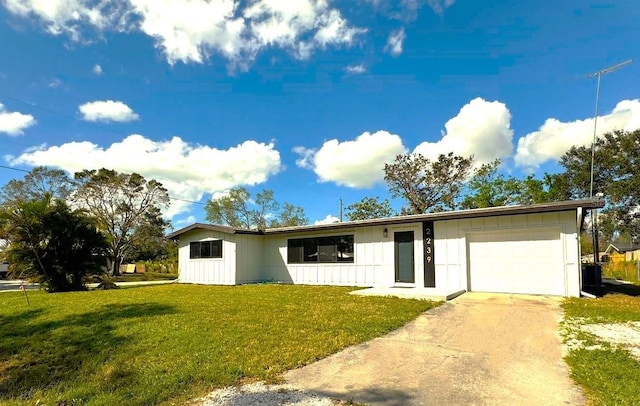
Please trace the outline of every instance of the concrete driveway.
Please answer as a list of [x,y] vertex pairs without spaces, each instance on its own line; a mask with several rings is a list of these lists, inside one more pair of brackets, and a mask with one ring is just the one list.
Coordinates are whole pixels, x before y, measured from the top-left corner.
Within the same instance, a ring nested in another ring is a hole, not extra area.
[[427,312],[411,323],[388,335],[348,349],[306,367],[288,372],[285,376],[286,380],[299,388],[335,398],[374,405],[580,405],[585,403],[582,393],[571,381],[568,368],[562,359],[561,341],[557,333],[557,325],[561,316],[560,299],[531,296],[467,293],[440,307]]

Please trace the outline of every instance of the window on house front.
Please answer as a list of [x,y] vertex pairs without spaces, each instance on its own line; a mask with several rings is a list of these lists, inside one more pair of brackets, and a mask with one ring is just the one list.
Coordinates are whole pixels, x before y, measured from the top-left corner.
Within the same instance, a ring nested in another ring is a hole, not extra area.
[[288,241],[287,259],[288,263],[304,263],[323,262],[327,263],[344,262],[354,262],[354,235],[344,235],[342,236],[336,236],[312,238],[290,239]]
[[190,244],[190,259],[209,258],[222,258],[222,240],[210,240],[212,241],[192,242]]

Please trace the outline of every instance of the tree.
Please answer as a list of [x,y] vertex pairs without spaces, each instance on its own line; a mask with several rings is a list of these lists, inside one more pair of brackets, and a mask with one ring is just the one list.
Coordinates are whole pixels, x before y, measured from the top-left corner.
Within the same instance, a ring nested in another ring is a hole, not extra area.
[[119,266],[137,241],[146,235],[139,230],[152,223],[161,224],[160,213],[162,208],[168,205],[169,197],[166,189],[158,182],[152,179],[147,181],[144,177],[138,174],[125,174],[103,168],[97,171],[93,170],[85,170],[75,174],[77,189],[73,197],[75,202],[88,210],[90,214],[96,218],[100,229],[107,237],[109,245],[107,251],[108,267],[112,275],[119,275]]
[[392,208],[388,199],[380,201],[378,197],[375,197],[365,197],[359,202],[347,206],[346,213],[347,218],[351,221],[371,219],[390,217],[397,215]]
[[520,181],[511,176],[507,177],[498,172],[501,161],[498,159],[490,163],[484,164],[475,170],[473,175],[467,184],[467,193],[460,206],[464,209],[482,208],[511,205],[519,202],[522,191],[522,186]]
[[205,207],[206,218],[210,223],[225,225],[236,228],[251,229],[265,229],[268,225],[273,228],[308,224],[308,220],[305,215],[303,208],[285,203],[282,210],[278,213],[280,205],[274,198],[273,191],[266,189],[256,195],[255,201],[251,202],[251,194],[243,187],[239,187],[230,190],[227,195],[209,201]]
[[285,202],[282,207],[277,219],[272,219],[270,222],[270,228],[300,226],[308,224],[309,220],[306,216],[302,207],[293,205]]
[[384,178],[388,185],[393,198],[403,197],[410,206],[403,208],[403,214],[419,214],[456,208],[465,180],[468,177],[474,157],[464,158],[450,153],[446,155],[440,154],[436,161],[432,161],[419,154],[401,154],[396,156],[394,163],[385,165],[384,170],[385,174]]
[[533,204],[558,201],[568,200],[572,198],[572,194],[569,187],[568,180],[565,173],[553,174],[545,173],[542,180],[536,178],[532,175],[527,176],[524,180],[520,182],[521,186],[521,192],[519,196],[519,204]]
[[[614,239],[618,236],[626,235],[632,240],[637,240],[640,236],[640,214],[638,207],[640,200],[640,129],[633,131],[616,131],[605,134],[597,140],[595,146],[593,178],[593,194],[602,193],[605,200],[605,207],[603,211],[603,217],[611,224],[606,224]],[[573,198],[588,198],[590,193],[591,173],[591,146],[574,147],[574,146],[560,158],[560,165],[564,167],[568,188]]]
[[256,208],[252,212],[252,220],[258,229],[263,230],[267,227],[267,217],[272,213],[280,209],[279,203],[275,201],[272,190],[265,189],[261,192],[257,193],[255,203]]
[[22,180],[12,179],[0,189],[0,204],[3,205],[20,202],[43,199],[48,195],[55,199],[67,200],[73,190],[73,185],[71,180],[64,171],[55,169],[49,169],[45,167],[34,167]]
[[153,208],[146,213],[143,220],[140,225],[134,232],[131,247],[128,251],[125,258],[126,262],[151,261],[166,259],[169,253],[171,242],[165,238],[166,231],[170,229],[170,222],[162,217],[160,210],[157,208]]
[[263,228],[266,223],[265,215],[267,214],[268,208],[277,209],[277,204],[273,199],[273,193],[270,189],[258,194],[255,201],[256,210],[251,208],[251,195],[246,188],[241,187],[231,189],[227,195],[208,201],[205,207],[206,215],[206,219],[215,224],[227,225],[235,228],[254,229]]
[[0,211],[0,226],[2,234],[10,240],[6,254],[10,264],[11,272],[22,277],[34,277],[50,292],[77,290],[84,290],[83,277],[90,272],[99,272],[103,259],[101,255],[107,244],[105,237],[97,230],[95,222],[81,210],[71,210],[65,202],[59,199],[54,199],[48,194],[41,198],[17,202],[14,206],[5,208]]

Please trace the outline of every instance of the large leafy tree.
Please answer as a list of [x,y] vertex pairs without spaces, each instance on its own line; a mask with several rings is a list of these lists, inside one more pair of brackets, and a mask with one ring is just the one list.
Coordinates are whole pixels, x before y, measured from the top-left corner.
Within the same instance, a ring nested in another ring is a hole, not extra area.
[[403,214],[419,214],[457,208],[464,183],[470,172],[473,160],[473,156],[467,158],[450,154],[440,154],[436,161],[432,161],[420,154],[403,154],[397,155],[394,162],[390,164],[385,164],[384,171],[384,178],[388,185],[393,198],[403,197],[407,202],[409,207],[403,208]]
[[51,169],[44,167],[35,167],[21,179],[12,179],[0,189],[0,205],[4,205],[21,202],[42,199],[48,196],[59,199],[66,200],[73,191],[73,186],[72,181],[63,170]]
[[153,261],[165,259],[169,256],[169,252],[173,243],[165,238],[166,231],[171,228],[171,224],[167,219],[163,218],[158,208],[153,208],[146,213],[141,223],[135,230],[130,249],[126,253],[125,260],[130,263],[140,261]]
[[[640,202],[640,129],[633,131],[616,131],[605,134],[596,141],[595,148],[593,194],[602,193],[606,204],[599,222],[601,226],[609,234],[608,238],[613,239],[623,236],[636,242],[640,236],[640,214],[639,210]],[[561,157],[560,164],[564,169],[572,198],[588,198],[590,193],[591,169],[591,146],[578,147],[574,146]]]
[[139,174],[125,174],[103,168],[99,170],[85,170],[75,174],[77,188],[73,196],[74,201],[81,207],[86,208],[92,216],[96,218],[100,229],[107,237],[109,245],[107,251],[107,261],[110,272],[115,275],[119,274],[119,266],[132,248],[138,242],[148,234],[140,231],[147,227],[164,225],[160,215],[162,209],[168,205],[169,199],[167,190],[158,182],[154,180],[147,180]]
[[566,173],[552,174],[545,173],[541,180],[531,175],[522,180],[516,178],[512,176],[507,176],[499,172],[501,160],[496,160],[490,163],[484,164],[475,170],[472,176],[466,184],[465,196],[461,204],[461,208],[466,209],[502,206],[517,204],[532,204],[566,200],[571,199],[571,194]]
[[90,272],[98,272],[103,262],[102,252],[108,246],[105,237],[97,230],[95,221],[82,210],[72,210],[62,199],[55,199],[46,193],[42,198],[20,201],[10,207],[6,207],[0,210],[0,228],[3,234],[10,242],[5,253],[10,263],[12,273],[22,277],[34,277],[49,292],[80,290],[84,289],[83,277]]
[[270,228],[285,227],[300,226],[308,224],[309,220],[306,216],[302,207],[291,204],[285,202],[282,206],[277,218],[273,219],[270,219],[269,224]]
[[395,211],[393,210],[388,199],[381,200],[377,197],[365,197],[360,201],[346,207],[346,216],[351,221],[371,219],[390,217],[396,215]]
[[572,199],[572,195],[566,174],[564,173],[551,174],[545,173],[542,179],[535,178],[534,175],[530,175],[520,182],[521,191],[518,199],[520,204],[532,204],[559,201]]
[[208,201],[205,207],[206,219],[210,222],[217,224],[226,225],[237,228],[252,229],[264,229],[268,227],[280,227],[302,225],[309,223],[301,207],[285,203],[280,212],[280,205],[274,198],[273,191],[266,189],[256,194],[256,198],[252,201],[250,192],[244,187],[232,188],[225,196]]
[[461,203],[460,207],[464,209],[471,209],[510,205],[519,203],[522,187],[521,182],[512,176],[506,176],[499,172],[500,160],[495,161],[482,165],[474,171],[474,173],[466,185],[467,189],[467,193]]

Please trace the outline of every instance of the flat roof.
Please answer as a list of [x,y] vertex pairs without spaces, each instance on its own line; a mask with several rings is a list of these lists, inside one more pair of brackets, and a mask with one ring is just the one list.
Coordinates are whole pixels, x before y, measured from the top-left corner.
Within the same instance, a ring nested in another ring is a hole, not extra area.
[[195,229],[204,229],[233,234],[248,234],[263,235],[306,232],[313,231],[326,231],[368,226],[402,224],[426,221],[433,221],[498,216],[520,214],[540,213],[573,210],[580,208],[587,209],[600,208],[604,207],[604,199],[584,199],[578,200],[563,201],[528,205],[516,205],[474,209],[401,216],[364,220],[339,222],[334,223],[277,228],[262,230],[250,230],[210,224],[196,223],[170,233],[167,238],[175,238],[182,234]]

